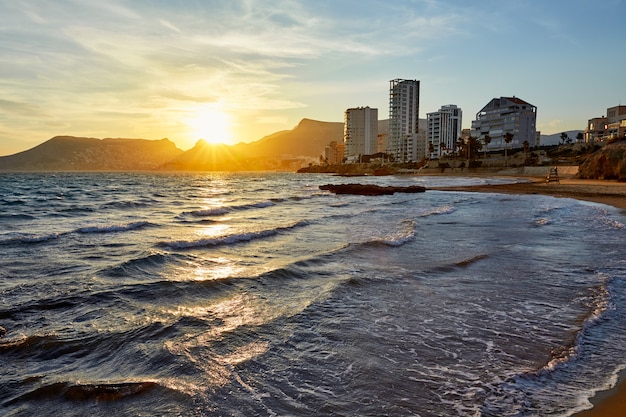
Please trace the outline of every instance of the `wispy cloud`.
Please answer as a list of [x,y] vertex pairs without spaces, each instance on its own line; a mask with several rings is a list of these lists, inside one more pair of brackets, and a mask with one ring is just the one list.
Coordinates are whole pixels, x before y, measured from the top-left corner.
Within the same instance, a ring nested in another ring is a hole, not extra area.
[[[528,59],[544,46],[538,40],[552,39],[551,47],[566,44],[576,53],[580,39],[573,36],[573,17],[563,22],[560,6],[526,1],[465,3],[459,1],[427,0],[321,0],[313,2],[301,0],[217,0],[174,2],[57,0],[53,2],[18,0],[0,3],[3,24],[0,30],[0,91],[5,114],[38,114],[38,126],[65,125],[68,133],[93,135],[108,130],[120,136],[129,128],[149,135],[149,129],[161,136],[176,137],[177,118],[187,113],[195,105],[214,103],[241,115],[240,126],[263,122],[262,129],[290,127],[285,125],[270,126],[266,121],[285,121],[285,114],[313,117],[296,110],[303,109],[340,120],[344,104],[357,105],[356,97],[369,97],[385,106],[387,80],[401,76],[414,77],[429,76],[426,85],[448,90],[424,97],[424,106],[438,107],[437,97],[454,97],[466,89],[475,96],[492,85],[488,79],[499,78],[505,61],[510,73],[528,74]],[[471,106],[478,107],[490,97],[479,98]],[[581,8],[582,2],[575,2],[569,9]],[[488,86],[481,88],[477,81],[483,78]],[[57,134],[52,128],[40,134]],[[247,132],[244,137],[253,139],[255,134]],[[3,123],[10,130],[10,117]],[[605,39],[620,39],[619,33]]]

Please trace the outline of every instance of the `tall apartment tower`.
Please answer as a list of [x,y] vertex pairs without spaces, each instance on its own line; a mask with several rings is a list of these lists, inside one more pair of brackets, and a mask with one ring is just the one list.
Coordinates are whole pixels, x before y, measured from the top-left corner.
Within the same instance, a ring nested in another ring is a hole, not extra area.
[[[536,106],[516,97],[502,97],[493,99],[476,114],[476,120],[472,121],[471,135],[481,140],[487,135],[492,139],[488,146],[487,150],[501,150],[505,148],[522,148],[525,141],[532,147],[536,146],[536,122],[537,110]],[[506,145],[504,139],[507,133],[513,134],[512,142]]]
[[418,161],[422,155],[418,155],[419,108],[420,80],[413,80],[395,79],[390,81],[389,106],[389,123],[388,152],[392,154],[398,162]]
[[377,153],[378,131],[378,112],[377,108],[363,107],[347,109],[344,114],[344,134],[345,156],[348,161],[358,161],[360,155],[369,155]]
[[455,149],[456,142],[462,137],[462,110],[454,104],[442,106],[437,112],[432,112],[427,114],[427,122],[426,141],[428,145],[432,144],[432,156],[429,151],[429,157],[439,157],[446,153]]

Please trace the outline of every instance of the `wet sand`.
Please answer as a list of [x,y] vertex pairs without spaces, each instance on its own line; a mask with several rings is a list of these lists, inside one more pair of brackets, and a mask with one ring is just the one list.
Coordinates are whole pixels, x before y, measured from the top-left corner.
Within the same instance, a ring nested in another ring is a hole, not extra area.
[[561,179],[559,183],[546,183],[545,178],[532,177],[528,178],[529,182],[508,184],[466,186],[444,187],[440,187],[428,188],[432,190],[505,193],[514,194],[538,194],[577,199],[611,205],[626,211],[626,183],[622,183],[614,181],[569,179]]
[[[539,178],[529,178],[530,182],[509,184],[430,188],[430,190],[503,193],[514,194],[535,194],[548,195],[561,198],[571,198],[604,204],[614,206],[626,212],[626,184],[614,181],[592,180],[582,180],[567,178],[561,179],[559,183],[546,183],[545,177]],[[623,371],[616,387],[606,391],[599,392],[591,400],[594,408],[572,415],[576,417],[626,417],[626,371]]]

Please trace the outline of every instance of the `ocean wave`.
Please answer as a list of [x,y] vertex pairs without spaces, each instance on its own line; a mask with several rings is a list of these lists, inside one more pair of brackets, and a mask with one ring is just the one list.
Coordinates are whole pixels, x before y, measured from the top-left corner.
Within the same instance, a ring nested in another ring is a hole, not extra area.
[[142,394],[158,386],[158,383],[154,381],[141,381],[139,382],[105,383],[91,384],[87,384],[67,382],[57,382],[41,386],[35,389],[9,401],[3,404],[6,406],[25,401],[54,398],[62,398],[69,401],[93,401],[97,402],[121,400],[125,398]]
[[228,208],[222,207],[217,208],[208,209],[200,210],[196,210],[183,214],[188,214],[192,216],[199,217],[220,216],[226,214],[230,211]]
[[169,247],[173,249],[186,249],[213,246],[230,245],[268,237],[276,235],[282,232],[288,231],[296,228],[308,225],[310,223],[306,221],[301,221],[292,225],[263,230],[259,231],[240,233],[212,238],[207,238],[196,240],[187,241],[183,240],[179,241],[161,242],[160,241],[159,246]]
[[571,344],[563,345],[552,349],[550,360],[543,366],[536,370],[521,375],[525,377],[532,376],[543,376],[552,373],[561,368],[570,365],[576,361],[580,355],[581,351],[581,347],[586,337],[594,326],[608,318],[612,309],[612,283],[613,279],[609,276],[605,276],[602,284],[596,290],[591,300],[589,313],[583,322],[581,327]]
[[27,204],[27,201],[22,199],[9,200],[7,199],[3,199],[1,200],[3,205],[7,205],[11,206],[16,205],[22,205]]
[[152,269],[156,269],[158,270],[165,265],[179,263],[181,255],[173,254],[155,253],[151,253],[124,262],[118,265],[110,267],[103,271],[107,275],[117,277],[126,277],[137,274],[145,278],[146,274],[149,278],[151,275],[148,271]]
[[10,213],[12,214],[0,214],[0,220],[12,220],[10,221],[17,220],[34,220],[36,217],[30,215],[24,214]]
[[101,205],[101,208],[109,208],[130,209],[147,207],[151,204],[156,203],[156,200],[150,200],[148,201],[114,201],[105,203]]
[[276,201],[269,200],[248,204],[229,206],[217,207],[192,211],[183,213],[183,214],[190,215],[196,217],[202,217],[219,216],[224,215],[230,212],[235,211],[254,209],[270,207],[275,205],[278,200],[277,198]]
[[13,236],[6,238],[0,238],[0,245],[20,244],[30,244],[45,243],[45,242],[57,239],[63,234],[60,233],[48,233],[50,234],[36,235],[25,235]]
[[455,263],[454,265],[458,267],[466,267],[472,264],[484,259],[488,257],[488,255],[486,254],[480,254],[475,256],[474,256],[464,259],[461,261]]
[[398,247],[413,241],[415,239],[416,229],[416,223],[411,220],[403,220],[404,227],[400,230],[392,234],[382,237],[377,237],[366,241],[355,243],[356,247],[363,246],[377,246],[381,245],[394,247]]
[[118,225],[92,226],[79,228],[74,231],[77,233],[85,234],[108,233],[112,233],[121,232],[139,229],[149,226],[152,223],[145,221],[141,221],[137,222],[133,222],[128,224]]
[[445,206],[436,207],[432,209],[419,213],[419,217],[426,217],[434,215],[441,215],[450,214],[456,211],[456,210],[453,206],[447,205],[443,205]]

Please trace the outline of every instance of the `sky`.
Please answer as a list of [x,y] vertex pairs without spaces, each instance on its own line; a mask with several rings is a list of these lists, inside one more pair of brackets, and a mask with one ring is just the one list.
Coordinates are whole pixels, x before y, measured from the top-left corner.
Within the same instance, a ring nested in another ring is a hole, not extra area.
[[588,119],[605,115],[607,108],[626,103],[626,20],[626,0],[303,0],[14,0],[0,3],[0,156],[25,151],[55,136],[65,135],[100,138],[116,137],[172,140],[180,149],[188,150],[200,139],[228,143],[257,141],[265,135],[295,127],[302,118],[342,123],[345,109],[366,106],[377,108],[380,120],[388,118],[389,81],[396,78],[421,80],[420,118],[446,104],[455,104],[463,109],[463,127],[469,127],[477,112],[494,97],[516,96],[538,107],[537,128],[546,134],[585,128]]

